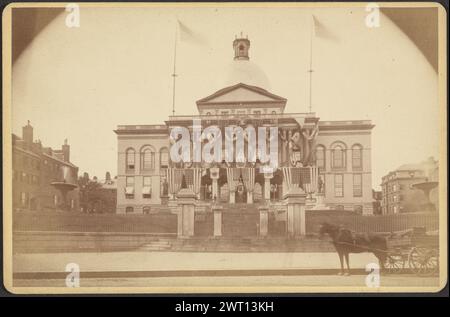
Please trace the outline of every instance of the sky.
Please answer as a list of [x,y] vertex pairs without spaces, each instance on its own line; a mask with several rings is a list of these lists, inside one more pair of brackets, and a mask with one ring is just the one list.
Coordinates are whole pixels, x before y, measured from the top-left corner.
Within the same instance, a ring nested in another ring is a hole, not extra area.
[[117,174],[117,139],[113,131],[119,124],[157,124],[166,121],[172,110],[172,76],[176,19],[207,40],[201,45],[179,42],[177,52],[176,114],[193,114],[197,113],[195,101],[211,94],[224,87],[233,57],[232,40],[241,32],[251,40],[250,59],[262,69],[269,79],[271,92],[288,99],[285,112],[307,112],[309,93],[308,73],[310,49],[311,19],[312,14],[332,32],[334,40],[313,38],[313,110],[321,120],[371,120],[375,127],[372,131],[372,186],[377,189],[383,175],[403,164],[418,162],[431,156],[438,157],[439,141],[438,81],[436,71],[417,47],[390,19],[382,14],[379,28],[368,28],[365,23],[367,13],[364,8],[317,9],[295,8],[179,8],[80,8],[80,28],[68,28],[65,23],[67,12],[60,14],[41,30],[13,63],[12,132],[21,135],[21,128],[29,119],[34,127],[35,139],[40,138],[44,145],[59,148],[66,137],[71,145],[71,161],[92,176],[103,177],[106,171]]

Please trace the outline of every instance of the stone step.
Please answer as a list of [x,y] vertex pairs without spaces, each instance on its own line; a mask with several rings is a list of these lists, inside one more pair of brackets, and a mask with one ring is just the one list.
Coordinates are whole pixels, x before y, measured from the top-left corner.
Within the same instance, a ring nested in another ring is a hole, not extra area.
[[149,243],[145,244],[140,247],[140,250],[147,251],[156,251],[167,250],[172,248],[172,245],[170,241],[163,239],[157,239],[159,240],[152,241]]

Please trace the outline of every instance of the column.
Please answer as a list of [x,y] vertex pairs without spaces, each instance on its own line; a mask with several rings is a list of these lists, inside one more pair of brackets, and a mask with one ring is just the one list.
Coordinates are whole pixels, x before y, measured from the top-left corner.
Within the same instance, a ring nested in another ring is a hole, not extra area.
[[[291,166],[291,160],[292,150],[289,145],[288,147],[287,156],[287,166]],[[291,140],[292,136],[292,130],[289,129],[288,132],[288,140]]]
[[264,173],[264,199],[268,201],[270,201],[270,193],[271,195],[270,188],[270,181],[273,177],[273,173],[271,172],[266,172],[268,173]]
[[177,201],[179,208],[177,215],[177,237],[190,237],[194,236],[195,216],[195,202],[196,196],[192,189],[188,188],[183,188],[178,192],[177,197]]
[[263,237],[267,236],[268,232],[268,213],[269,211],[267,206],[261,206],[257,209],[259,209],[259,216],[260,214],[259,221],[259,235]]
[[283,128],[282,127],[281,133],[283,137],[283,139],[286,140],[286,141],[283,141],[282,145],[281,158],[280,162],[283,164],[286,162],[287,152],[288,143],[287,143],[287,134],[285,129]]
[[302,189],[298,187],[294,187],[289,190],[284,196],[284,198],[287,203],[287,233],[288,237],[293,237],[304,236],[306,233],[305,205],[306,194]]
[[215,167],[214,168],[210,168],[210,176],[212,180],[212,199],[218,201],[219,201],[219,193],[218,184],[219,172],[219,168]]
[[235,202],[235,194],[236,194],[234,190],[233,191],[229,190],[229,203],[234,204]]
[[222,206],[216,205],[215,204],[212,208],[212,210],[214,214],[214,237],[218,237],[222,236]]
[[251,192],[247,191],[247,202],[248,204],[252,204],[253,202],[253,192]]

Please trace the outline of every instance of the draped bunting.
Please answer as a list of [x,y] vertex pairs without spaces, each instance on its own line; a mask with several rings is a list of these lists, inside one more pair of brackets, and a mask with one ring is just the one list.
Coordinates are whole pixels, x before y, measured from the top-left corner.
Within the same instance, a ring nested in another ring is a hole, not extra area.
[[183,169],[172,168],[168,168],[167,171],[167,179],[169,186],[169,190],[170,194],[174,195],[178,192],[181,187],[182,180],[183,174]]
[[254,191],[255,179],[255,169],[253,168],[248,167],[242,169],[242,175],[244,183],[248,192],[252,192]]
[[193,190],[196,195],[197,195],[200,193],[201,183],[202,173],[202,169],[200,168],[195,168],[191,171],[193,171]]
[[231,192],[236,190],[236,187],[238,183],[240,175],[240,169],[238,168],[232,168],[230,167],[226,169],[227,171],[227,180],[229,191]]
[[292,187],[291,182],[291,168],[289,167],[282,167],[283,174],[283,178],[287,186],[287,188],[289,191]]
[[169,192],[174,196],[181,188],[183,176],[184,175],[187,187],[193,190],[193,191],[197,196],[200,192],[202,172],[202,168],[186,168],[182,169],[172,168],[167,168],[167,178],[169,185]]
[[303,188],[306,192],[311,193],[316,192],[317,188],[318,174],[318,167],[282,167],[283,174],[285,182],[287,186],[288,190],[295,187],[299,187]]
[[317,167],[310,167],[311,173],[311,192],[313,192],[313,193],[318,191],[318,184],[319,172],[319,168]]

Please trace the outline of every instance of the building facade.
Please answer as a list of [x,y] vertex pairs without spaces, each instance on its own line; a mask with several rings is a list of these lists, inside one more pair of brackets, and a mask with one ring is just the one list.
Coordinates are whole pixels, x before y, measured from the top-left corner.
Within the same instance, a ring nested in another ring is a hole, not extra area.
[[[283,200],[285,194],[294,187],[300,187],[308,196],[308,209],[321,209],[351,210],[363,214],[372,214],[373,206],[371,171],[371,131],[374,126],[369,120],[349,121],[323,121],[314,113],[285,113],[287,99],[272,93],[268,90],[267,76],[251,62],[248,54],[250,43],[249,39],[238,38],[232,43],[235,53],[231,78],[226,79],[233,84],[197,101],[198,115],[171,115],[164,124],[150,125],[119,125],[116,129],[118,148],[117,213],[142,214],[159,205],[170,204],[181,188],[191,188],[199,201],[208,203],[239,204],[270,203],[277,204]],[[217,136],[209,134],[205,128],[214,127],[221,131],[222,145],[222,159],[211,163],[204,160],[175,162],[171,160],[170,149],[177,142],[171,135],[172,130],[181,127],[187,129],[192,137],[191,144],[200,138],[202,148]],[[278,166],[272,169],[258,159],[251,161],[247,146],[251,140],[251,131],[257,131],[261,127],[267,127],[266,135],[257,141],[265,140],[268,146],[276,138],[278,144],[277,153]],[[236,145],[240,131],[244,132],[245,162],[227,162],[224,152],[226,143]],[[226,127],[232,127],[237,133],[227,140]],[[277,127],[277,135],[269,134],[269,127]],[[199,126],[201,135],[194,133]]]
[[413,185],[426,182],[437,182],[439,178],[438,162],[431,158],[426,161],[418,164],[404,164],[395,170],[390,172],[382,178],[382,199],[381,206],[383,214],[392,214],[410,212],[417,212],[424,211],[422,208],[430,199],[434,206],[438,207],[438,188],[431,189],[429,197],[421,190],[414,187]]
[[[55,182],[66,182],[72,184],[76,184],[78,176],[78,167],[70,162],[70,145],[65,141],[60,150],[53,150],[52,148],[43,146],[40,140],[36,141],[33,140],[33,127],[29,123],[22,129],[22,139],[16,135],[12,134],[13,150],[13,157],[12,161],[13,173],[12,185],[13,199],[13,210],[35,210],[39,211],[51,209],[58,209],[63,202],[63,197],[60,191],[50,184]],[[67,193],[66,202],[70,210],[78,210],[79,206],[79,199],[78,190],[75,189]]]

